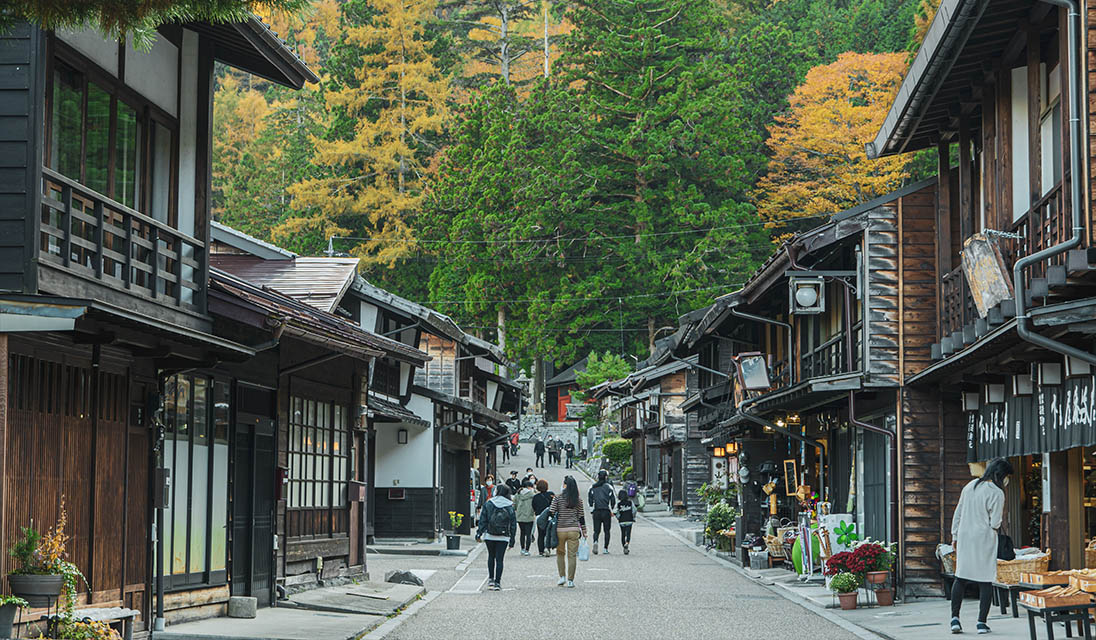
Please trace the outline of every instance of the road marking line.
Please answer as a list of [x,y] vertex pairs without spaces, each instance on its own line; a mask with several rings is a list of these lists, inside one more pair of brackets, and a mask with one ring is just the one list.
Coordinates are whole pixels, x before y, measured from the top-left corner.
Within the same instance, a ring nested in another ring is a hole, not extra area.
[[527,578],[545,578],[549,577],[548,575],[544,574],[536,574],[534,575],[528,575]]
[[625,583],[625,580],[585,580],[584,583]]

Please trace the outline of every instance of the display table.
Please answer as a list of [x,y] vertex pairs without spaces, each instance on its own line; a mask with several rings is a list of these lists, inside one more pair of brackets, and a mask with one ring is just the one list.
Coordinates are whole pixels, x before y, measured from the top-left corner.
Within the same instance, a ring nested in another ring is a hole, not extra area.
[[1053,626],[1055,622],[1065,623],[1066,637],[1072,637],[1072,623],[1076,621],[1085,640],[1092,640],[1090,617],[1092,609],[1096,609],[1096,602],[1059,607],[1053,607],[1039,608],[1020,602],[1019,605],[1027,610],[1029,621],[1030,639],[1037,640],[1035,617],[1041,617],[1045,622],[1048,636],[1048,640],[1054,640]]
[[1039,589],[1041,587],[1035,587],[1024,583],[1012,584],[1007,583],[993,582],[992,586],[994,590],[996,603],[1000,606],[1001,615],[1005,615],[1010,604],[1012,611],[1012,615],[1015,619],[1019,617],[1018,606],[1018,593],[1022,591]]

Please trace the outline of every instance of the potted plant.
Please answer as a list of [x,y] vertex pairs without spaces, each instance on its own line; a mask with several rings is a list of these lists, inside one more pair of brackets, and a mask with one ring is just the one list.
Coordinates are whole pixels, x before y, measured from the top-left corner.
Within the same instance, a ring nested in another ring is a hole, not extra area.
[[14,621],[19,609],[29,606],[27,601],[21,597],[0,595],[0,638],[9,638],[13,637],[12,631]]
[[739,513],[725,501],[719,501],[710,507],[706,517],[706,523],[705,532],[708,539],[713,540],[719,550],[730,550],[731,539],[734,534],[735,519]]
[[893,555],[885,545],[879,543],[865,540],[855,546],[852,552],[859,560],[865,568],[865,581],[870,584],[884,584],[888,578],[893,560]]
[[17,567],[8,576],[9,587],[13,595],[24,600],[32,607],[50,606],[63,594],[62,610],[70,619],[75,608],[78,581],[86,582],[80,570],[72,563],[65,559],[68,537],[65,533],[67,522],[67,512],[62,496],[58,520],[46,534],[40,534],[32,527],[22,527],[22,537],[13,544],[9,552]]
[[446,534],[446,538],[447,550],[457,550],[460,548],[461,538],[457,532],[463,521],[463,514],[453,511],[448,512],[450,518],[451,528],[451,532]]
[[856,608],[857,604],[857,590],[860,585],[860,578],[855,574],[848,572],[842,572],[834,575],[830,582],[830,589],[837,593],[842,610],[851,610]]

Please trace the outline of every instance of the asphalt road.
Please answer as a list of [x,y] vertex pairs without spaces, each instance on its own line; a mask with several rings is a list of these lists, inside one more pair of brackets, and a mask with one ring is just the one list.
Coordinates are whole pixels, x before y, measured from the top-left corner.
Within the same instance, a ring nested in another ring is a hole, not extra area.
[[[601,640],[628,640],[682,638],[723,639],[850,639],[856,636],[694,551],[662,529],[642,519],[634,527],[630,556],[621,554],[615,520],[610,555],[601,554],[579,564],[573,589],[558,587],[555,557],[521,556],[517,547],[507,552],[501,592],[485,592],[486,553],[479,554],[465,571],[442,570],[426,586],[443,592],[385,637],[390,639],[417,640],[438,638],[511,640],[591,638]],[[557,491],[566,473],[574,473],[584,498],[590,482],[579,470],[568,471],[559,466],[534,470]],[[517,469],[522,475],[533,462],[532,445],[523,443],[521,453],[499,471]]]

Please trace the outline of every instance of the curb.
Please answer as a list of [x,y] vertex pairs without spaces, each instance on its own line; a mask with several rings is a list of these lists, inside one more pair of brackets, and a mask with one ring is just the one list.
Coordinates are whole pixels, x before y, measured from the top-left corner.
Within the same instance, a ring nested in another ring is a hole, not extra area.
[[467,552],[467,557],[456,566],[456,571],[466,571],[469,567],[483,551],[487,547],[482,543],[477,543],[473,549]]
[[358,637],[362,640],[379,640],[384,638],[399,627],[407,620],[441,594],[441,591],[429,592],[420,599],[408,606],[397,614],[378,626],[368,633]]
[[888,637],[867,629],[810,602],[796,596],[779,587],[759,582],[757,577],[752,576],[742,568],[736,565],[692,544],[677,532],[659,523],[655,519],[639,514],[642,518],[673,537],[690,549],[710,559],[714,562],[724,567],[732,570],[749,579],[753,583],[774,593],[833,623],[863,640],[877,640]]

